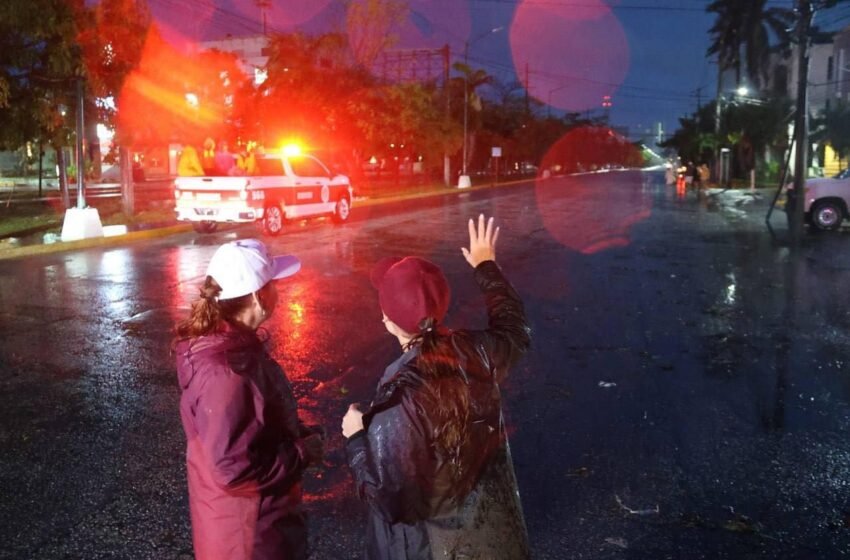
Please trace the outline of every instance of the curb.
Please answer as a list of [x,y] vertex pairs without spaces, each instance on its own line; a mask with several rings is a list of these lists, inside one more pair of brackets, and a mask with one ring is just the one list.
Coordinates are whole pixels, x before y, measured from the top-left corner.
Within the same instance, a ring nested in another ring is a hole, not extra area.
[[[185,224],[176,225],[133,232],[120,235],[92,238],[66,242],[59,241],[49,244],[38,244],[5,248],[0,247],[0,260],[12,259],[30,256],[51,254],[66,251],[99,247],[107,247],[131,243],[193,231],[193,226]],[[462,189],[447,187],[432,191],[384,197],[369,198],[358,201],[355,207],[366,207],[417,199],[451,195],[457,195],[470,192],[499,188],[534,182],[535,178],[503,182],[495,184],[478,185]]]
[[192,226],[180,224],[161,228],[154,228],[115,236],[92,238],[66,242],[59,242],[48,244],[40,244],[0,249],[0,260],[11,259],[27,256],[49,254],[78,249],[113,246],[177,234],[192,231]]

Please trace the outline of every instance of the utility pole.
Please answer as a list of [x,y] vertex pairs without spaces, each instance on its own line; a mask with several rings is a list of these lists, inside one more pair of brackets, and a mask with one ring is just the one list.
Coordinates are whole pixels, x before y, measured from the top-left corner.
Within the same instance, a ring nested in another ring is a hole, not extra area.
[[718,58],[717,66],[718,68],[717,87],[715,105],[715,120],[714,124],[715,142],[715,148],[714,152],[715,160],[715,177],[719,184],[721,180],[721,171],[720,150],[721,146],[720,135],[721,122],[722,86],[723,68],[721,59]]
[[530,102],[529,98],[530,84],[530,76],[529,65],[526,61],[525,68],[525,108],[526,116],[528,116],[530,112]]
[[[444,69],[444,87],[446,99],[446,121],[449,122],[451,118],[451,110],[450,71],[450,49],[448,44],[445,44],[442,50]],[[450,187],[452,183],[451,178],[451,163],[449,154],[446,150],[444,153],[444,182],[446,187]]]
[[255,0],[255,5],[260,8],[261,12],[262,26],[262,32],[264,36],[267,36],[267,20],[266,13],[267,9],[271,7],[271,0]]
[[804,190],[808,165],[808,100],[809,32],[814,15],[814,11],[810,0],[798,0],[798,74],[794,144],[795,142],[794,187],[789,193],[789,208],[788,217],[792,246],[799,246],[803,231],[805,196]]

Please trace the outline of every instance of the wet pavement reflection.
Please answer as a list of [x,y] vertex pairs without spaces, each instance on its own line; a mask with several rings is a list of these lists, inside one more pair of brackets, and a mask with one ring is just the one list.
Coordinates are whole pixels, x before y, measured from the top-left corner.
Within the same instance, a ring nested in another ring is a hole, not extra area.
[[[331,436],[326,462],[305,476],[314,559],[357,559],[365,520],[345,468],[338,425],[349,402],[368,403],[383,369],[400,351],[385,330],[368,275],[372,264],[384,256],[418,254],[442,265],[454,290],[448,325],[485,327],[484,305],[461,254],[467,218],[483,213],[495,216],[502,228],[497,259],[524,298],[534,331],[532,349],[503,387],[513,453],[535,558],[836,558],[850,553],[848,406],[850,402],[850,303],[848,294],[850,234],[811,235],[796,253],[772,240],[763,225],[764,207],[727,211],[715,200],[665,186],[660,175],[613,171],[369,208],[341,228],[324,221],[298,222],[268,243],[273,252],[296,253],[303,261],[302,273],[279,283],[280,305],[267,327],[272,352],[288,372],[306,421],[323,424]],[[139,246],[87,250],[0,263],[0,514],[1,558],[191,558],[177,383],[170,353],[171,325],[188,311],[214,249],[228,239],[258,235],[247,226],[208,236],[185,234]]]

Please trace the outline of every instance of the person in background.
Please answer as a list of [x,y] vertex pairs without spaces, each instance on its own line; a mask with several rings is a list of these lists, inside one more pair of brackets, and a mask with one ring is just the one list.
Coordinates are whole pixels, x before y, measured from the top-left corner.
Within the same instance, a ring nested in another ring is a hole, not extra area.
[[220,141],[215,156],[214,161],[216,173],[218,175],[225,176],[230,175],[232,170],[235,166],[236,161],[234,155],[229,151],[227,141]]
[[352,404],[341,422],[348,460],[358,494],[369,506],[365,556],[366,560],[426,559],[523,560],[529,558],[527,535],[502,415],[499,385],[530,344],[530,333],[520,298],[494,261],[498,230],[481,215],[477,225],[469,220],[470,247],[461,249],[485,298],[490,322],[487,330],[451,330],[442,323],[449,306],[450,288],[439,267],[422,258],[384,259],[372,270],[372,281],[377,290],[385,327],[399,342],[404,353],[383,372],[372,406],[365,413]]
[[178,176],[203,176],[205,173],[196,149],[191,144],[183,146],[178,163]]
[[214,175],[216,170],[215,167],[215,150],[216,146],[214,140],[210,138],[206,138],[203,145],[202,160],[202,167],[204,171],[204,175]]
[[187,440],[186,459],[195,560],[304,560],[307,556],[307,529],[302,508],[302,472],[322,460],[324,441],[321,429],[304,425],[299,419],[296,401],[284,371],[265,349],[266,335],[257,329],[274,314],[278,299],[276,281],[294,275],[300,268],[300,261],[292,256],[270,257],[264,245],[255,239],[232,241],[218,248],[209,263],[199,299],[194,302],[189,317],[178,324],[174,349],[181,392],[180,413]]
[[236,156],[236,167],[239,175],[245,175],[249,176],[256,175],[256,159],[254,154],[254,150],[247,146],[243,146],[243,147]]
[[700,185],[702,187],[707,185],[710,179],[710,170],[708,165],[704,161],[698,166],[698,170]]

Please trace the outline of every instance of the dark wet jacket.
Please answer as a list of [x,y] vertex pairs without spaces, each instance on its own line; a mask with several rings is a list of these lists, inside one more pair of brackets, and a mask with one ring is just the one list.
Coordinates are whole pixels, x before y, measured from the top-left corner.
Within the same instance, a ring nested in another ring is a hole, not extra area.
[[522,560],[529,557],[527,535],[501,412],[499,383],[530,344],[529,331],[520,299],[494,262],[486,261],[475,269],[475,278],[485,295],[490,324],[485,331],[455,331],[450,334],[460,368],[467,377],[470,393],[469,438],[459,457],[460,475],[452,475],[452,464],[434,443],[434,423],[429,414],[434,398],[417,368],[418,347],[414,347],[387,368],[369,412],[364,413],[365,429],[346,441],[348,460],[359,494],[369,505],[366,560],[472,559],[483,560]]
[[180,410],[187,441],[187,469],[195,560],[285,560],[306,558],[306,529],[301,507],[301,474],[304,468],[296,442],[303,429],[297,415],[296,402],[283,370],[268,354],[256,333],[228,328],[225,332],[179,342],[176,348],[178,377],[182,391]]

